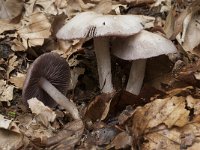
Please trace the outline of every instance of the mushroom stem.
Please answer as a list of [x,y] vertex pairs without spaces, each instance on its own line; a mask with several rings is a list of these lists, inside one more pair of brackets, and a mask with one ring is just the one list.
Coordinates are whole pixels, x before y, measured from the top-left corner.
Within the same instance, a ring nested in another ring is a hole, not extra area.
[[145,73],[146,63],[146,59],[140,59],[138,60],[134,60],[132,63],[132,64],[130,72],[128,81],[127,85],[126,90],[127,91],[133,94],[138,95],[139,95],[143,82],[144,77]]
[[96,55],[98,71],[99,79],[100,89],[102,89],[102,92],[105,93],[109,93],[113,92],[112,78],[111,69],[111,60],[110,55],[109,42],[108,38],[104,37],[97,37],[95,38],[94,39],[94,47]]
[[71,114],[74,119],[80,119],[79,113],[77,108],[75,104],[74,103],[69,101],[69,99],[68,99],[47,80],[45,78],[41,78],[39,83],[41,88],[51,96],[58,104],[62,106]]

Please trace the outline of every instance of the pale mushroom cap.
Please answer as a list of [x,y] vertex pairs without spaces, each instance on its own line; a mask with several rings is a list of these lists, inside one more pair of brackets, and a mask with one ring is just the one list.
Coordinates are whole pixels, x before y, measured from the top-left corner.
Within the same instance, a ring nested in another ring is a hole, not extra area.
[[127,37],[123,38],[116,38],[116,39],[112,41],[112,47],[111,45],[112,54],[113,54],[118,57],[125,60],[130,60],[143,59],[158,56],[164,54],[174,53],[178,51],[172,42],[172,41],[167,39],[160,35],[155,33],[152,33],[144,30],[132,36]]
[[154,18],[152,17],[145,16],[139,15],[106,15],[98,14],[94,12],[85,12],[79,14],[73,18],[59,30],[56,36],[60,39],[70,40],[73,39],[79,39],[89,37],[111,36],[128,36],[137,33],[143,29],[145,25],[145,23],[152,22],[152,27]]

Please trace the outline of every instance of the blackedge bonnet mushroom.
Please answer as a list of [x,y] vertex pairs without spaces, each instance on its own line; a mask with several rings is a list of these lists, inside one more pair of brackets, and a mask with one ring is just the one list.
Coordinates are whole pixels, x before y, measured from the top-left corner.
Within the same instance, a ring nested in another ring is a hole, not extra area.
[[77,39],[90,38],[94,38],[94,47],[96,55],[99,78],[99,82],[100,88],[100,90],[101,88],[103,93],[109,93],[114,91],[112,82],[111,65],[110,52],[109,47],[110,49],[109,42],[109,37],[116,36],[128,36],[137,33],[142,30],[145,26],[145,23],[154,21],[154,18],[146,16],[134,15],[104,15],[93,12],[84,12],[79,14],[73,18],[59,30],[56,36],[60,39],[68,40]]
[[64,107],[71,114],[74,119],[80,119],[79,115],[78,110],[75,104],[69,101],[63,94],[66,94],[67,89],[69,85],[70,79],[70,71],[68,63],[66,62],[64,58],[61,58],[58,54],[54,53],[47,53],[38,57],[32,64],[28,70],[24,84],[22,93],[23,99],[25,102],[30,99],[34,97],[35,97],[39,100],[40,100],[46,105],[52,107],[56,105],[56,103]]
[[143,30],[135,35],[124,38],[116,38],[116,39],[112,41],[112,53],[116,56],[122,59],[127,60],[133,60],[129,76],[128,82],[125,90],[133,94],[138,95],[142,86],[145,72],[146,60],[148,58],[158,56],[164,54],[174,53],[178,51],[177,50],[173,43],[169,40],[160,35]]

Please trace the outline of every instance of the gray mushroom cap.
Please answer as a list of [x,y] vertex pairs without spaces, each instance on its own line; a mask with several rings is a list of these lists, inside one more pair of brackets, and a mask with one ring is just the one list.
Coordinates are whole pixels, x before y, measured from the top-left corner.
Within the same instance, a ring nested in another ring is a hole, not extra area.
[[69,85],[70,79],[70,71],[69,66],[65,59],[60,57],[58,54],[54,53],[47,53],[38,57],[32,64],[28,70],[24,84],[22,94],[23,99],[25,103],[30,99],[34,97],[35,97],[39,100],[40,100],[46,105],[52,107],[56,105],[55,101],[39,86],[39,82],[41,78],[42,77],[46,79],[62,93],[65,94]]
[[150,32],[144,30],[132,36],[121,38],[117,38],[112,41],[111,48],[111,53],[120,58],[126,60],[131,60],[144,59],[153,57],[158,56],[164,54],[174,53],[178,51],[177,50],[171,40],[169,40],[158,34]]
[[144,28],[146,23],[151,22],[150,24],[153,23],[154,18],[152,17],[145,16],[139,15],[106,15],[100,14],[93,12],[84,12],[79,14],[73,18],[59,30],[56,36],[60,39],[70,40],[73,39],[78,39],[90,37],[112,36],[127,36],[132,35],[139,32],[140,31]]

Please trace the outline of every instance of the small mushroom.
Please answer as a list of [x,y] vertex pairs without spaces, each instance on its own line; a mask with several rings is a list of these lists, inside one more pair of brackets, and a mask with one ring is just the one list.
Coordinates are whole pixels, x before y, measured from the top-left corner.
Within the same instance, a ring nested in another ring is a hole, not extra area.
[[114,91],[112,81],[111,67],[110,48],[109,41],[109,37],[118,36],[128,36],[137,33],[142,30],[147,22],[151,22],[155,19],[154,18],[145,16],[135,15],[104,15],[93,12],[84,12],[79,14],[73,18],[59,30],[56,36],[60,39],[68,40],[77,39],[90,38],[94,38],[94,47],[96,55],[99,78],[99,82],[100,88],[100,90],[101,88],[103,93],[109,93]]
[[66,92],[69,85],[70,79],[70,71],[68,63],[56,53],[47,53],[38,57],[32,64],[28,70],[24,84],[22,94],[23,99],[26,103],[28,99],[35,97],[39,100],[40,100],[46,105],[52,107],[56,105],[56,103],[64,107],[71,114],[74,119],[80,119],[79,115],[78,110],[75,104],[69,101],[64,95]]
[[124,38],[117,38],[112,41],[112,45],[111,50],[114,55],[120,58],[125,60],[129,60],[133,61],[132,64],[129,76],[128,82],[125,90],[133,94],[138,95],[140,92],[143,82],[145,72],[146,60],[148,58],[158,56],[164,54],[174,53],[178,51],[177,50],[173,43],[169,40],[160,35],[143,30],[135,35]]

